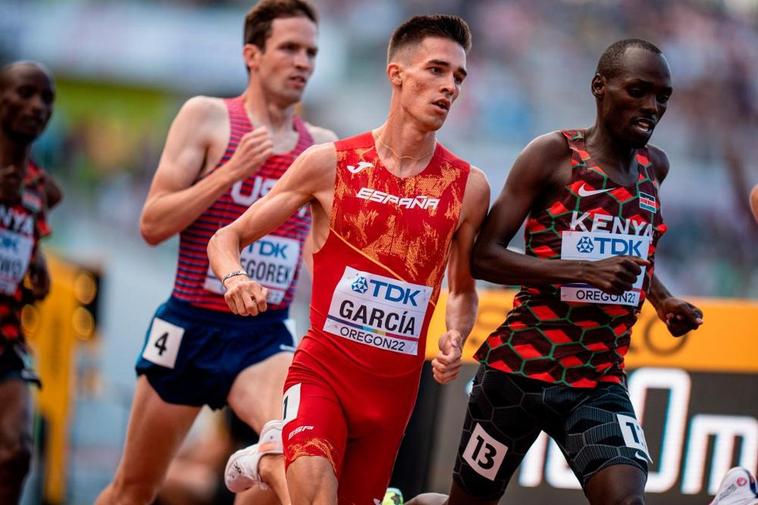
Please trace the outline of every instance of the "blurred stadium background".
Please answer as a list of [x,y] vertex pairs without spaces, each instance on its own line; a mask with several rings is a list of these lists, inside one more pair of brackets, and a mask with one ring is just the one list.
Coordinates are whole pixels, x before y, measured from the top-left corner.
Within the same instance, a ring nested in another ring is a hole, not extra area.
[[[746,204],[749,188],[758,182],[758,0],[410,0],[406,1],[316,0],[321,16],[318,64],[301,109],[306,119],[347,136],[382,123],[390,92],[383,73],[386,42],[393,27],[413,13],[448,12],[462,15],[471,23],[475,44],[469,56],[469,79],[440,136],[444,144],[486,171],[496,196],[518,151],[535,135],[560,128],[590,126],[595,112],[589,84],[598,56],[612,41],[629,37],[648,38],[664,50],[672,68],[675,91],[667,114],[652,140],[667,151],[673,169],[662,190],[663,212],[670,229],[658,250],[658,272],[674,293],[709,299],[726,312],[710,325],[704,356],[737,347],[745,366],[715,368],[673,357],[679,349],[671,343],[659,361],[637,363],[661,367],[644,386],[668,393],[657,400],[661,416],[671,415],[678,394],[719,396],[722,404],[704,402],[706,414],[738,416],[736,443],[706,436],[703,473],[685,478],[690,447],[681,440],[673,481],[658,486],[671,495],[660,503],[704,503],[723,458],[755,466],[758,449],[758,231]],[[251,1],[160,0],[156,1],[0,0],[0,63],[28,58],[47,64],[57,79],[58,96],[53,120],[35,150],[35,158],[63,185],[66,200],[51,215],[55,233],[45,246],[58,258],[54,292],[44,309],[27,315],[47,385],[39,401],[41,453],[27,487],[25,503],[90,503],[113,474],[122,445],[134,381],[133,365],[153,309],[171,293],[178,241],[173,240],[152,249],[139,239],[138,217],[171,120],[185,98],[197,94],[232,96],[244,90],[245,74],[241,56],[242,21]],[[465,399],[464,385],[473,373],[472,364],[467,376],[436,397],[439,445],[456,445]],[[549,494],[569,485],[548,470],[543,483],[540,461],[534,460],[540,471],[518,481],[527,490],[522,503],[541,503],[560,497],[560,503],[584,503],[577,491]],[[418,484],[444,492],[449,460],[432,451]],[[294,313],[299,329],[306,325],[309,289],[305,278]],[[487,329],[492,329],[511,297],[500,294]],[[665,442],[667,420],[654,432]],[[721,389],[697,389],[698,382],[720,385]],[[696,424],[684,413],[688,437]],[[687,386],[678,371],[689,375]]]

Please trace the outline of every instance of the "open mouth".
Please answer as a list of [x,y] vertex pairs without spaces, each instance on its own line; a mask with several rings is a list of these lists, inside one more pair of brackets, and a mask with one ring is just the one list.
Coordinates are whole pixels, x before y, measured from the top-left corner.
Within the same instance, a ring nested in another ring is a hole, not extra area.
[[443,111],[448,112],[451,104],[449,100],[444,99],[440,99],[433,102],[431,103],[435,106]]
[[292,82],[298,85],[303,86],[307,83],[307,79],[305,77],[301,76],[293,76],[289,78],[290,82]]
[[653,118],[636,118],[632,123],[635,128],[636,129],[645,133],[652,133],[653,129],[655,128],[656,122]]

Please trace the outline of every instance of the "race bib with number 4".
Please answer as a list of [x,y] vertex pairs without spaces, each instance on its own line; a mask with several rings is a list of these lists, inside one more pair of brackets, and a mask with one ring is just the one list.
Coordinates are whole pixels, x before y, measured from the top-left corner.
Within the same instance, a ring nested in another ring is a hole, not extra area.
[[153,321],[148,340],[142,355],[143,358],[149,361],[162,366],[173,369],[175,365],[176,360],[185,329],[156,317]]

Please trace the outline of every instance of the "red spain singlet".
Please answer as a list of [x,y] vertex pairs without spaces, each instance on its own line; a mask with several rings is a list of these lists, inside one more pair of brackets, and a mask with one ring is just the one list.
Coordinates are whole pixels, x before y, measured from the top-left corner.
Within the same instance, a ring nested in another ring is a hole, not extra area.
[[368,132],[336,143],[337,167],[329,234],[324,246],[314,255],[313,292],[311,310],[311,328],[300,346],[299,351],[324,359],[336,352],[365,368],[368,372],[383,376],[417,374],[424,359],[426,332],[439,292],[453,235],[457,227],[470,166],[438,144],[428,166],[418,175],[405,178],[396,177],[383,167],[377,155],[372,134]]
[[610,295],[594,287],[580,283],[544,286],[524,286],[515,297],[514,306],[501,326],[491,334],[474,357],[493,368],[535,379],[577,387],[595,387],[601,382],[622,382],[624,357],[629,347],[631,332],[652,280],[655,245],[666,230],[661,214],[657,179],[646,147],[638,150],[634,159],[638,174],[636,182],[627,186],[618,185],[592,160],[586,149],[583,130],[562,131],[571,152],[571,180],[544,209],[532,212],[527,221],[525,232],[526,254],[547,259],[586,260],[592,261],[619,255],[643,257],[651,262],[651,267],[643,270],[631,290],[620,295]]
[[[267,193],[289,167],[298,155],[314,143],[312,138],[301,118],[294,117],[294,127],[299,135],[295,148],[289,153],[271,156],[254,175],[236,183],[193,222],[180,233],[179,255],[174,288],[172,296],[198,307],[225,312],[229,311],[223,296],[224,290],[220,281],[210,269],[206,250],[209,239],[217,230],[235,220],[252,204]],[[303,208],[273,232],[250,245],[241,252],[241,264],[251,278],[269,289],[269,310],[285,309],[291,303],[300,268],[303,245],[310,228],[311,217],[309,208]],[[224,154],[214,170],[222,166],[233,156],[242,136],[251,131],[252,127],[241,96],[224,100],[228,111],[230,123],[230,138]]]

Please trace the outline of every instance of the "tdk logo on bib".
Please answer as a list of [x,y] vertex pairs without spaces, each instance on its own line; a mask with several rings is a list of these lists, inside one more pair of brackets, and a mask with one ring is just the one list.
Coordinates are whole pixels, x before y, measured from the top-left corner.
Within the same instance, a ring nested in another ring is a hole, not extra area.
[[577,244],[577,251],[580,253],[592,253],[594,249],[593,241],[588,237],[582,237]]
[[[561,259],[595,261],[615,256],[633,256],[647,259],[652,237],[652,227],[649,223],[598,214],[592,216],[588,213],[579,213],[574,211],[570,225],[571,231],[562,231]],[[561,285],[561,300],[566,301],[634,306],[638,305],[645,276],[644,266],[631,290],[620,295],[610,295],[597,288],[581,283]]]
[[432,292],[432,287],[413,284],[347,267],[335,289],[323,330],[361,344],[404,354],[418,355],[418,342]]
[[288,256],[287,255],[288,244],[280,243],[263,239],[262,239],[255,243],[258,248],[258,253],[263,257],[269,257],[280,258],[286,260]]
[[368,283],[364,277],[358,277],[351,285],[352,290],[358,293],[362,294],[368,292]]
[[368,280],[363,277],[358,277],[351,286],[352,290],[361,294],[365,293],[371,289],[373,297],[392,302],[400,302],[404,305],[418,306],[416,299],[420,292],[418,289],[409,289],[403,286],[374,279]]
[[606,252],[611,256],[617,256],[624,255],[642,257],[643,253],[641,250],[642,245],[649,242],[649,238],[642,238],[636,237],[632,239],[628,239],[614,238],[602,236],[582,236],[577,243],[576,248],[577,252],[583,254],[592,254],[597,248],[598,254],[602,257],[607,257]]
[[[268,289],[267,302],[272,303],[280,303],[294,280],[298,265],[300,254],[300,244],[298,240],[274,235],[267,235],[254,242],[241,251],[240,258],[241,265],[251,279],[256,281]],[[204,286],[207,290],[220,294],[224,293],[224,287],[209,267]]]

